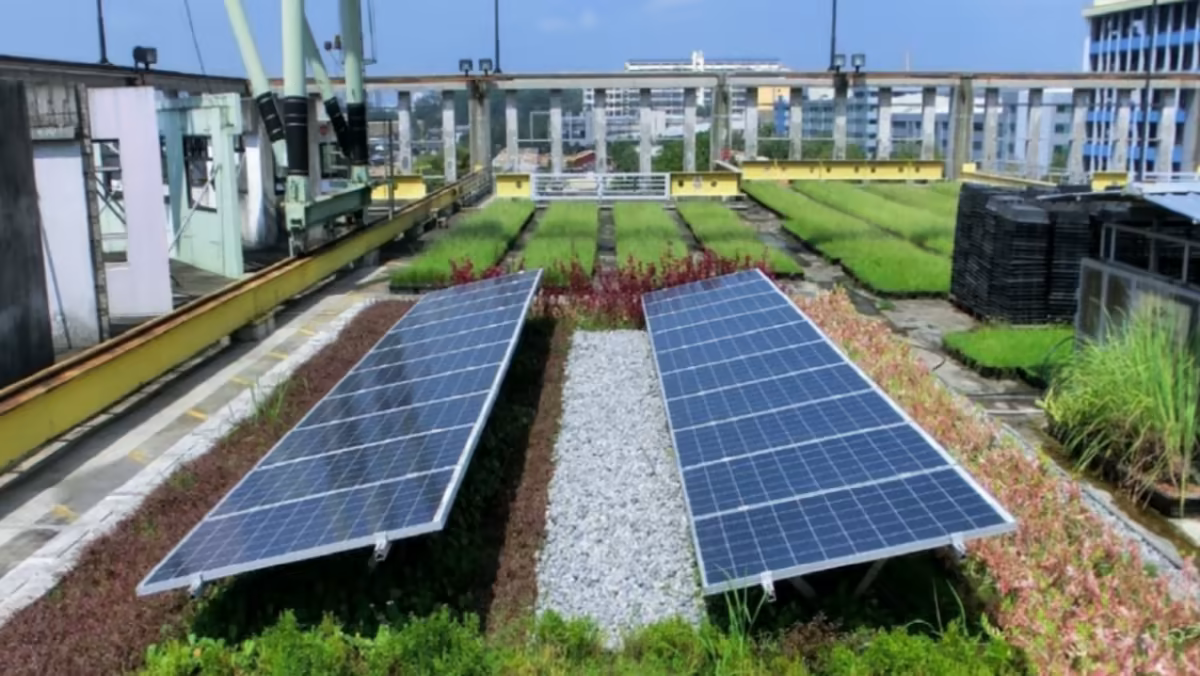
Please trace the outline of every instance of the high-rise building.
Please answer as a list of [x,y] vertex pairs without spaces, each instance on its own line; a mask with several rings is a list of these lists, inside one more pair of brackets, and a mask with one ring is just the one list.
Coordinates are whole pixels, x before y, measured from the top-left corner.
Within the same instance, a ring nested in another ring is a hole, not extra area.
[[[1094,0],[1094,5],[1082,11],[1089,28],[1084,49],[1084,70],[1095,73],[1165,73],[1200,72],[1200,0]],[[1141,167],[1143,141],[1145,137],[1147,171],[1193,171],[1196,167],[1183,167],[1185,154],[1194,162],[1195,156],[1183,150],[1196,141],[1189,138],[1186,122],[1189,115],[1199,114],[1195,92],[1179,90],[1154,89],[1148,117],[1142,114],[1144,91],[1134,91],[1132,98],[1133,113],[1129,139],[1128,166],[1112,166],[1115,124],[1119,102],[1119,92],[1115,90],[1097,90],[1088,117],[1088,142],[1085,147],[1085,163],[1088,170],[1124,171]],[[1171,148],[1159,148],[1164,107],[1175,111],[1175,142]]]
[[[690,59],[652,59],[627,61],[623,67],[626,72],[686,73],[707,72],[779,72],[787,70],[779,59],[767,58],[706,59],[702,51],[693,51]],[[606,115],[610,117],[636,117],[640,103],[640,95],[638,89],[613,89],[606,91]],[[651,89],[651,104],[654,109],[664,111],[667,116],[683,116],[684,89]],[[778,93],[768,89],[759,90],[755,105],[764,109],[770,109]],[[731,113],[740,114],[747,104],[744,90],[731,91]],[[585,89],[583,93],[583,103],[585,110],[592,110],[595,102],[595,90]],[[705,106],[709,104],[711,93],[707,88],[699,88],[697,92],[697,106]]]

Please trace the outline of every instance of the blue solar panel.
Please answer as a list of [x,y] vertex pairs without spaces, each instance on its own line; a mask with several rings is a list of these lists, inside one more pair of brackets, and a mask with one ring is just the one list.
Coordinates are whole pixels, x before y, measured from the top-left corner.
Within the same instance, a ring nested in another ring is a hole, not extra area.
[[226,576],[361,547],[441,529],[495,397],[542,275],[539,270],[463,285],[427,295],[410,310],[333,389],[324,397],[139,585],[138,593],[147,594]]
[[645,295],[643,302],[689,511],[706,594],[760,583],[763,574],[787,577],[944,546],[957,539],[997,534],[1015,529],[1014,519],[850,361],[759,271],[748,271]]

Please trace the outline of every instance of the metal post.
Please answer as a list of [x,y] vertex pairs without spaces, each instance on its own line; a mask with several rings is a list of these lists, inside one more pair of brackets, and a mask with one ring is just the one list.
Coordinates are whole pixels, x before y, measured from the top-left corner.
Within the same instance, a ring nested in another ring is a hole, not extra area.
[[100,219],[97,191],[97,181],[92,134],[90,126],[91,121],[87,86],[79,83],[75,88],[75,105],[77,114],[82,165],[84,190],[86,198],[85,212],[87,216],[90,248],[94,279],[94,288],[97,312],[98,341],[103,342],[111,337],[107,283],[107,268],[103,259],[102,229]]
[[99,42],[99,46],[100,56],[99,63],[103,65],[110,65],[107,55],[106,34],[104,21],[103,0],[97,0],[97,19]]
[[388,158],[387,165],[387,185],[389,218],[394,218],[395,212],[394,179],[395,175],[394,144],[394,133],[392,121],[388,120],[387,127],[388,141],[387,154]]
[[831,25],[830,46],[829,69],[833,70],[836,54],[836,36],[837,26],[838,0],[832,0],[832,18]]
[[364,98],[361,2],[357,0],[340,0],[339,5],[343,47],[349,141],[351,153],[348,157],[351,165],[350,178],[351,183],[360,185],[368,183],[367,130],[366,107]]
[[1147,23],[1147,32],[1149,36],[1149,47],[1146,52],[1145,75],[1145,83],[1142,94],[1142,104],[1143,124],[1141,137],[1138,179],[1140,181],[1144,180],[1148,162],[1148,139],[1150,132],[1150,109],[1153,103],[1152,99],[1151,82],[1156,45],[1157,20],[1159,0],[1153,0],[1150,10],[1150,19]]
[[[305,34],[304,0],[283,0],[282,11],[282,32],[284,80],[283,121],[287,146],[288,168],[286,195],[286,210],[288,229],[292,231],[306,228],[306,210],[309,199],[309,182],[308,107],[303,49]],[[293,254],[296,248],[293,238]]]
[[241,0],[225,0],[227,14],[246,70],[260,118],[270,140],[277,173],[282,173],[289,166],[284,128],[279,103],[271,89],[259,54],[256,47]]
[[494,73],[501,74],[500,47],[499,2],[500,0],[494,0]]
[[339,146],[343,155],[349,158],[351,153],[349,130],[347,122],[332,86],[319,48],[309,25],[305,20],[305,53],[306,61],[320,90],[322,101]]

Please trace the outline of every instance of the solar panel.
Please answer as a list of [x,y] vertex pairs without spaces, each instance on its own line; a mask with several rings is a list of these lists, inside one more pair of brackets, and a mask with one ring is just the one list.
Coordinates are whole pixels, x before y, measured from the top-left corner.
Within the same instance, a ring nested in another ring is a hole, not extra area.
[[538,270],[484,280],[424,295],[305,416],[139,584],[139,595],[195,585],[217,578],[392,541],[442,529],[510,361],[542,273]]
[[750,270],[646,294],[643,305],[684,488],[705,592],[711,594],[761,583],[764,577],[785,578],[949,545],[962,540],[1015,530],[1013,517],[853,363],[759,270]]

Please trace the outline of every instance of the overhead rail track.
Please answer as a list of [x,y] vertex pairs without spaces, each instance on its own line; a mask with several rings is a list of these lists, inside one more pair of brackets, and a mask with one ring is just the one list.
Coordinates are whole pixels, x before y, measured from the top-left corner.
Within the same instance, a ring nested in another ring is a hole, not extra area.
[[149,86],[165,90],[192,91],[211,93],[235,93],[246,95],[250,92],[248,81],[244,77],[207,75],[157,69],[140,69],[130,66],[78,62],[0,55],[0,78],[21,80],[26,82],[69,85],[82,84],[94,87]]
[[0,390],[0,470],[7,471],[56,438],[107,409],[239,329],[267,316],[272,310],[328,278],[356,260],[408,231],[455,207],[487,186],[487,173],[475,172],[400,209],[395,216],[346,234],[300,257],[286,259],[37,373]]

